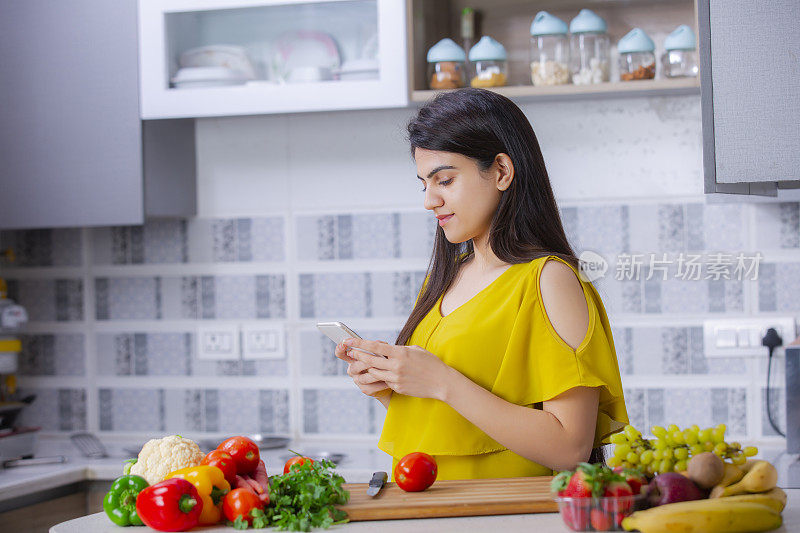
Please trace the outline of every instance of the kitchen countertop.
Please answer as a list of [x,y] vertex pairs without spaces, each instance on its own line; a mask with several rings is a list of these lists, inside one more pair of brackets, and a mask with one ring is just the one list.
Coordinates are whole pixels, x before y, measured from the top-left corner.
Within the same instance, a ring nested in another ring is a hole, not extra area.
[[[466,531],[502,531],[508,533],[537,531],[538,532],[561,532],[570,531],[563,523],[556,512],[546,514],[534,514],[445,518],[375,521],[355,522],[331,528],[331,530],[372,531],[407,533],[408,532],[462,533]],[[119,527],[110,522],[103,512],[68,521],[50,528],[50,533],[119,533]],[[788,499],[787,506],[782,513],[784,524],[781,528],[773,530],[777,533],[785,532],[800,533],[800,489],[787,490]],[[226,526],[202,528],[203,532],[230,532],[235,530]]]
[[[41,438],[37,443],[36,457],[63,455],[67,458],[67,463],[14,467],[0,470],[0,502],[20,498],[58,487],[86,481],[111,481],[123,474],[123,462],[132,456],[122,450],[131,442],[101,440],[111,457],[100,459],[91,459],[83,457],[68,438],[48,439]],[[321,451],[342,452],[348,455],[337,465],[337,471],[348,482],[369,482],[373,472],[381,470],[391,472],[391,458],[371,444],[332,441],[324,444],[292,442],[290,448],[309,455]],[[282,457],[290,453],[287,449],[262,450],[262,455],[270,475],[282,470],[285,461]]]

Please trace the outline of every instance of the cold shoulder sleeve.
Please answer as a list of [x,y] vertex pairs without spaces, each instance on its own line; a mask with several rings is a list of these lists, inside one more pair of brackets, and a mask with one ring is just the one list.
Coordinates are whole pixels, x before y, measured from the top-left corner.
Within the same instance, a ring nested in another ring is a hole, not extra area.
[[[519,405],[530,405],[550,400],[574,387],[596,387],[600,389],[599,404],[594,446],[599,446],[628,422],[618,364],[609,322],[601,299],[592,284],[580,279],[589,313],[589,324],[585,337],[575,350],[558,335],[548,317],[542,300],[540,282],[541,272],[546,260],[536,262],[527,281],[529,285],[518,303],[519,309],[515,317],[506,352],[491,390],[494,394]],[[558,260],[567,265],[578,275],[575,267],[557,257],[551,255],[547,260]]]

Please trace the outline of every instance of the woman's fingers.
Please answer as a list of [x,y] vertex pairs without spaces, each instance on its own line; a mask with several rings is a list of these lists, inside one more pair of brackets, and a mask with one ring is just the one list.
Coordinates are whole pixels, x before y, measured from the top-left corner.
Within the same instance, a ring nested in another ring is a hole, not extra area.
[[376,396],[383,391],[390,389],[389,385],[384,382],[381,381],[365,385],[359,385],[360,390],[365,394],[369,396]]
[[353,338],[345,340],[344,344],[351,348],[360,348],[378,356],[390,357],[396,347],[383,341],[374,341],[356,338]]
[[373,379],[386,382],[390,382],[394,381],[396,377],[394,373],[389,371],[383,370],[376,368],[369,368],[366,374],[372,377]]
[[348,354],[348,348],[343,344],[338,344],[335,349],[335,356],[340,359],[348,363],[352,363],[356,360]]

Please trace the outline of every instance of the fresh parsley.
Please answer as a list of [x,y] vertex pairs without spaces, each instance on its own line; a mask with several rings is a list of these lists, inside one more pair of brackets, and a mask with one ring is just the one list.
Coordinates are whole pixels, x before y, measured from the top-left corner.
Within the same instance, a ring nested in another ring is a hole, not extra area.
[[[330,461],[324,460],[311,464],[293,465],[289,473],[270,477],[270,505],[263,510],[255,509],[251,510],[252,528],[259,529],[273,526],[279,530],[302,531],[307,532],[317,527],[326,529],[333,525],[347,523],[347,514],[334,506],[346,504],[350,495],[342,486],[344,479],[334,471],[335,465]],[[250,524],[240,516],[233,522],[227,522],[236,529],[247,529]]]

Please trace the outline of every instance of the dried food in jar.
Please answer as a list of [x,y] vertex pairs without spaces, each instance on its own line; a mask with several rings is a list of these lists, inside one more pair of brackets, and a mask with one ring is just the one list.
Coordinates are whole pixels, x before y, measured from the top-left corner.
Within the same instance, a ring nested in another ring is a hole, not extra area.
[[583,67],[577,72],[573,72],[572,77],[573,83],[577,85],[594,84],[601,83],[608,80],[608,76],[609,66],[607,61],[603,61],[596,57],[589,59],[589,67]]
[[620,76],[621,80],[626,81],[648,79],[653,79],[655,76],[655,70],[656,68],[655,63],[652,63],[648,65],[641,65],[631,72],[621,73]]
[[549,60],[543,62],[533,61],[531,64],[531,76],[533,85],[538,86],[547,86],[564,84],[569,81],[569,70],[566,64],[560,62]]
[[430,89],[455,89],[463,86],[463,69],[462,64],[454,61],[445,61],[436,63],[434,71],[431,77],[430,84]]
[[490,70],[484,71],[472,78],[470,83],[471,87],[476,88],[498,87],[506,85],[506,76],[497,69],[496,71]]

